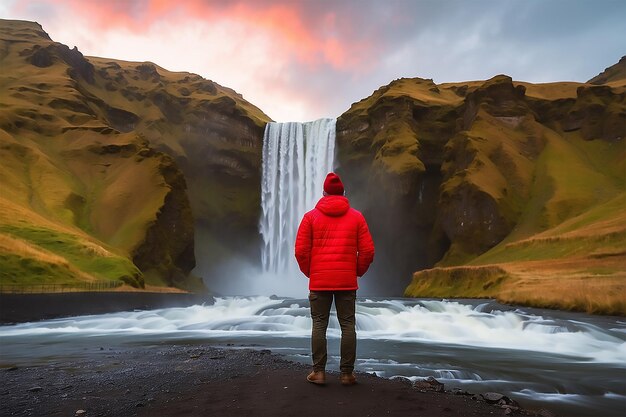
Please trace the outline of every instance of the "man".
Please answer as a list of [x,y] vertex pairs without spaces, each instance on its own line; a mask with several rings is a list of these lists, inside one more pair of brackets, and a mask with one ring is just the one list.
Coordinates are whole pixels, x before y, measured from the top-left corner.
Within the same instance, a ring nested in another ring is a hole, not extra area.
[[300,269],[309,279],[309,297],[312,322],[312,336],[311,341],[313,361],[313,371],[306,377],[309,382],[322,385],[326,382],[325,371],[327,356],[326,333],[333,297],[341,330],[341,345],[340,380],[343,385],[352,385],[357,382],[353,372],[356,354],[355,308],[357,279],[366,273],[374,257],[374,244],[364,217],[360,212],[350,207],[349,201],[344,195],[344,185],[335,173],[329,173],[325,179],[323,196],[317,203],[315,208],[304,215],[298,230],[295,245],[295,255]]

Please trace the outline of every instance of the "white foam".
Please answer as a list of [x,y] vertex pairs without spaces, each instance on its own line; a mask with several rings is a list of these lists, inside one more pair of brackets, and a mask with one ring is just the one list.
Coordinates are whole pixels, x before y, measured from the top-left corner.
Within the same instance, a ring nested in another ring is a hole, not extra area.
[[[572,358],[572,362],[583,361],[612,363],[626,368],[626,344],[622,333],[604,329],[582,321],[564,320],[556,321],[515,311],[484,312],[458,302],[426,301],[416,304],[401,300],[368,301],[357,304],[357,327],[359,339],[388,340],[444,345],[458,345],[540,352]],[[258,334],[300,338],[310,336],[311,324],[307,302],[280,300],[262,296],[217,298],[213,305],[178,308],[77,317],[0,327],[0,337],[27,336],[39,337],[46,334],[79,334],[90,335],[113,334],[159,334],[182,335],[191,334],[208,337],[229,335],[233,337]],[[329,325],[328,338],[333,339],[341,337],[337,320],[333,316]]]

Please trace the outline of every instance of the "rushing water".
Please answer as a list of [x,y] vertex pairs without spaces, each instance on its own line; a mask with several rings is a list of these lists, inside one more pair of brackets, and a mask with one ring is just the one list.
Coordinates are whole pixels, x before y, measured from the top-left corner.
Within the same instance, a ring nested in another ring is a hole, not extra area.
[[[358,352],[357,371],[373,372],[384,377],[403,376],[412,379],[433,376],[446,384],[446,388],[458,387],[476,393],[490,391],[505,393],[528,407],[545,407],[563,416],[622,416],[626,410],[626,322],[613,318],[594,317],[582,314],[513,309],[490,302],[462,302],[393,299],[389,300],[359,300],[357,307]],[[310,318],[307,300],[250,297],[219,298],[211,305],[68,318],[0,327],[2,364],[44,363],[58,357],[74,357],[89,350],[90,346],[118,346],[127,344],[192,343],[231,344],[271,349],[292,359],[309,363]],[[332,318],[329,330],[329,369],[338,369],[339,331],[336,318]]]
[[298,271],[293,252],[293,248],[298,225],[305,212],[313,208],[318,199],[322,196],[323,184],[326,174],[333,170],[335,147],[335,119],[321,119],[312,122],[302,123],[293,122],[285,123],[268,123],[264,134],[262,162],[262,192],[261,197],[262,215],[259,226],[260,232],[263,238],[262,261],[264,272],[283,277],[287,276],[298,277]]

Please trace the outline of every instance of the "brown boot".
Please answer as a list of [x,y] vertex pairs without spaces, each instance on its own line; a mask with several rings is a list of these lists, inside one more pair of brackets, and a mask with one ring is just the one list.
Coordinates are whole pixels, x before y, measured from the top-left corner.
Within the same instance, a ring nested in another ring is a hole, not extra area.
[[326,383],[325,380],[325,372],[323,371],[312,371],[307,377],[307,381],[318,385],[323,385]]
[[340,381],[342,385],[347,386],[356,384],[356,379],[355,375],[351,372],[352,373],[341,373],[340,377]]

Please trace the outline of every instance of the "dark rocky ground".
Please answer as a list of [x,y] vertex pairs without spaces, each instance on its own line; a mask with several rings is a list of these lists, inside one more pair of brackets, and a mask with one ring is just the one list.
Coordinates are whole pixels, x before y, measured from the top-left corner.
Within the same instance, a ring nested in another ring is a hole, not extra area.
[[45,364],[29,366],[13,366],[4,362],[0,371],[0,416],[288,416],[460,416],[529,415],[523,411],[509,411],[498,405],[490,405],[469,395],[455,395],[449,392],[436,392],[420,390],[406,381],[385,379],[366,374],[357,374],[358,385],[347,387],[340,385],[337,374],[329,374],[327,386],[317,386],[306,382],[307,366],[287,361],[265,350],[187,346],[156,345],[158,346],[117,349],[99,348],[76,359],[51,361]]

